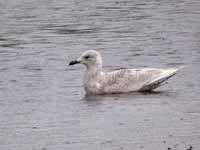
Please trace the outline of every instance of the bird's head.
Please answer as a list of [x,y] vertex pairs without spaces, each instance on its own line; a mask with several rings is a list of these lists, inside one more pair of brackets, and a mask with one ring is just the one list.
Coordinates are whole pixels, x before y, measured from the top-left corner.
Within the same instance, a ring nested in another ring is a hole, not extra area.
[[86,66],[88,68],[96,67],[100,67],[101,69],[102,65],[102,58],[100,53],[94,50],[89,50],[85,52],[78,58],[79,59],[70,62],[69,65],[82,64]]

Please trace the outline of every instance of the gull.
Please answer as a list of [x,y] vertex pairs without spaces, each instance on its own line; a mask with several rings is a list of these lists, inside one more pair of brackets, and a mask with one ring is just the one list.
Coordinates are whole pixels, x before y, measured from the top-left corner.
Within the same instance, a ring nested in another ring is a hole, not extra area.
[[178,68],[161,69],[156,68],[152,68],[130,69],[121,69],[113,71],[107,72],[103,72],[102,67],[102,58],[101,54],[97,51],[93,50],[87,50],[76,60],[70,62],[69,65],[82,64],[86,67],[86,71],[84,77],[84,88],[87,94],[91,95],[104,94],[124,93],[131,92],[146,92],[146,91],[150,92],[164,84],[167,80],[176,74],[178,70]]

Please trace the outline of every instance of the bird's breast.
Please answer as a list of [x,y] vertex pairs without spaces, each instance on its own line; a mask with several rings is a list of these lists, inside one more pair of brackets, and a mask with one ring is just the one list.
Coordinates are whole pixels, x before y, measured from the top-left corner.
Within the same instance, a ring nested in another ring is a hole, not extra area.
[[86,92],[89,93],[96,94],[100,94],[101,92],[101,87],[100,83],[96,82],[90,82],[92,81],[85,83],[84,87]]
[[103,78],[103,74],[99,73],[100,74],[95,74],[87,73],[86,75],[85,73],[84,82],[84,87],[86,92],[89,93],[96,94],[100,94],[104,91],[101,90],[103,90],[101,80]]

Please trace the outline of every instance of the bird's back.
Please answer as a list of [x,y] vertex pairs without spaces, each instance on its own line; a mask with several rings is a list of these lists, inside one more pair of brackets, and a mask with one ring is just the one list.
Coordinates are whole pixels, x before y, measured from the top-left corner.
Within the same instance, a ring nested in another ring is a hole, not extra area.
[[162,82],[163,82],[172,76],[176,73],[177,69],[161,69],[149,68],[145,68],[143,69],[122,69],[110,72],[104,73],[104,75],[100,81],[99,79],[99,82],[101,86],[101,92],[106,93],[118,93],[135,91],[139,91],[152,90],[160,86]]

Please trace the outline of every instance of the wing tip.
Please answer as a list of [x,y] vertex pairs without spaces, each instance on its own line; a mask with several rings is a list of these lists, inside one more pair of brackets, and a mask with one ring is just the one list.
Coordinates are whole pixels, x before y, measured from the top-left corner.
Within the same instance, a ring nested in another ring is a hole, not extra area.
[[175,68],[172,68],[173,70],[177,72],[178,71],[183,69],[187,67],[186,65],[182,65],[184,66],[179,66]]

